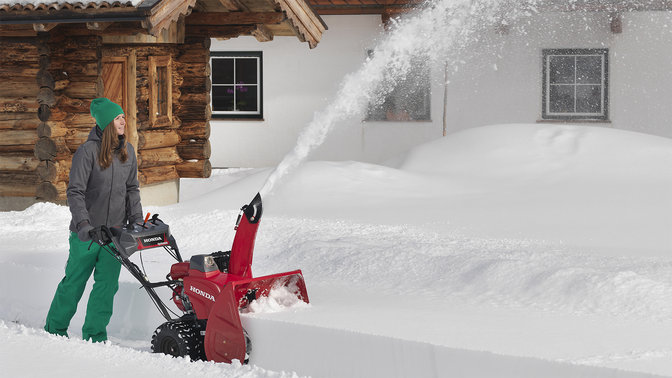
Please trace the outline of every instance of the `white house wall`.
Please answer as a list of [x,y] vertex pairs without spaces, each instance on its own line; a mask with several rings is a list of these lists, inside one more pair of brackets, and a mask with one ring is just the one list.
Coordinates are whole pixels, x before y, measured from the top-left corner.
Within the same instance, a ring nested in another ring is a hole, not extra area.
[[[541,121],[542,85],[542,48],[609,48],[609,121],[589,124],[595,127],[608,127],[672,137],[672,12],[635,12],[622,14],[622,33],[612,33],[607,13],[562,13],[544,13],[516,21],[508,33],[497,34],[495,25],[487,26],[479,42],[460,53],[459,61],[448,61],[448,79],[446,109],[446,132],[450,133],[467,128],[500,123],[534,123]],[[264,121],[211,121],[212,164],[216,167],[262,167],[276,165],[293,146],[299,133],[311,120],[314,114],[329,105],[345,75],[357,70],[383,30],[379,15],[357,15],[353,16],[322,16],[329,27],[317,48],[312,50],[292,37],[276,37],[274,41],[262,43],[251,37],[222,41],[213,40],[212,51],[263,51]],[[443,135],[444,69],[432,66],[432,122],[363,122],[356,118],[338,124],[323,146],[310,155],[311,159],[383,162],[412,147]]]
[[[329,28],[316,48],[311,50],[294,37],[276,37],[273,41],[261,43],[250,36],[221,41],[213,39],[211,51],[263,51],[263,61],[264,121],[233,121],[211,120],[211,133],[212,155],[210,160],[214,167],[263,167],[276,165],[294,146],[299,133],[313,118],[314,114],[327,107],[334,98],[341,82],[346,74],[356,71],[365,60],[367,50],[374,47],[375,41],[383,31],[380,15],[357,15],[353,16],[322,16]],[[440,93],[432,97],[432,122],[362,122],[361,118],[338,123],[323,145],[312,154],[309,159],[332,160],[352,160],[380,162],[421,143],[440,137],[442,133],[442,117],[443,89],[439,82],[434,80],[433,93]],[[436,74],[443,77],[443,70]]]
[[541,120],[542,102],[542,48],[609,48],[609,121],[589,124],[596,127],[607,127],[642,132],[672,138],[672,12],[635,12],[622,14],[622,33],[612,33],[607,13],[541,13],[529,20],[517,20],[508,34],[500,35],[491,30],[481,44],[465,56],[466,63],[449,78],[447,109],[448,132],[496,123],[533,123]]

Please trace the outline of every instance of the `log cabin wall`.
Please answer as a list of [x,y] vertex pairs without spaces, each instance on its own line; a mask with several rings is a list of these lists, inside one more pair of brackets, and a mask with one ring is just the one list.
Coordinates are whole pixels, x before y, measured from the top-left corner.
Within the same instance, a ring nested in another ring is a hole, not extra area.
[[[134,54],[136,58],[136,96],[135,100],[137,109],[137,126],[138,140],[137,144],[138,178],[141,186],[179,179],[176,167],[182,160],[177,152],[177,144],[181,141],[177,131],[181,124],[179,117],[173,117],[168,120],[153,121],[150,115],[150,103],[152,95],[150,72],[150,58],[155,57],[167,57],[172,59],[177,53],[175,45],[103,45],[103,56],[128,56]],[[180,95],[178,84],[182,81],[180,74],[172,69],[172,103],[174,107]]]
[[177,166],[179,177],[200,178],[208,178],[211,173],[211,164],[209,160],[211,153],[210,138],[210,122],[211,114],[210,101],[211,83],[210,50],[211,38],[206,35],[186,35],[184,44],[178,46],[178,54],[175,64],[174,72],[179,72],[182,77],[182,81],[179,87],[180,93],[177,105],[174,105],[175,113],[183,122],[178,130],[181,140],[177,148],[183,162]]
[[38,140],[35,146],[35,155],[40,161],[37,172],[40,180],[36,193],[37,199],[46,200],[64,203],[66,196],[66,192],[72,156],[79,146],[86,140],[91,129],[95,124],[89,109],[91,99],[101,96],[103,92],[103,86],[100,76],[101,48],[100,38],[95,36],[67,36],[63,33],[50,35],[48,40],[49,52],[45,74],[53,82],[52,95],[54,100],[41,104],[38,114],[41,122],[38,128]]
[[[184,44],[102,44],[101,36],[58,33],[34,38],[3,38],[2,45],[8,53],[0,56],[0,77],[3,81],[0,94],[0,197],[23,197],[65,203],[70,166],[73,153],[85,141],[94,123],[89,108],[91,99],[103,96],[102,57],[122,57],[133,55],[136,90],[134,101],[137,111],[137,152],[140,186],[176,180],[180,177],[204,178],[210,176],[210,91],[209,36],[188,37]],[[150,61],[158,57],[168,58],[171,66],[171,84],[172,117],[155,119],[150,113],[152,106],[152,79]]]
[[35,145],[38,140],[38,127],[40,123],[38,116],[38,96],[40,92],[40,84],[37,79],[43,71],[46,61],[47,52],[44,39],[35,37],[26,37],[20,38],[2,37],[2,46],[3,52],[0,56],[0,112],[0,197],[35,197],[39,179],[36,171],[40,161],[34,154]]

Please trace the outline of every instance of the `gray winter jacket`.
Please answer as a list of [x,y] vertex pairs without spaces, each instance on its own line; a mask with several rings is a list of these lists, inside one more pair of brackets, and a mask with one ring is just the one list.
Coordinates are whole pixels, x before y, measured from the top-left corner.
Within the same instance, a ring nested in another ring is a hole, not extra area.
[[127,161],[122,163],[114,153],[111,166],[103,171],[98,162],[98,156],[100,148],[102,133],[95,125],[88,136],[88,140],[79,147],[73,157],[67,192],[67,200],[72,216],[69,230],[77,232],[83,221],[88,221],[91,226],[95,227],[105,225],[109,227],[116,226],[121,226],[128,221],[137,221],[142,219],[142,212],[137,175],[137,162],[134,150],[131,144],[126,143],[128,155]]

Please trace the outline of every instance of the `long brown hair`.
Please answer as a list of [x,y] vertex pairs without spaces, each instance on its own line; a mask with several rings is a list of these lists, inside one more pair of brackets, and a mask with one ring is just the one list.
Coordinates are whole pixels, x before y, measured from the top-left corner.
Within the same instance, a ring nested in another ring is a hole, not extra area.
[[114,121],[113,119],[102,132],[102,139],[98,158],[100,167],[104,170],[108,168],[111,164],[113,159],[113,153],[117,153],[120,161],[125,163],[128,158],[128,154],[126,148],[125,138],[120,139],[116,132],[114,125]]

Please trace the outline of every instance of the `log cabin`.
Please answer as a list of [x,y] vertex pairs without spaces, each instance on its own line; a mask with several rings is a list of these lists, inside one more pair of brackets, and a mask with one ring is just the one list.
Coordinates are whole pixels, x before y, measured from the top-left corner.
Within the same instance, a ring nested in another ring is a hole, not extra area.
[[95,123],[90,115],[89,106],[92,99],[103,96],[121,104],[127,116],[127,138],[136,148],[143,204],[159,204],[176,202],[180,178],[208,178],[211,172],[210,109],[211,84],[210,50],[211,38],[228,39],[248,35],[260,42],[271,41],[276,36],[293,36],[311,48],[316,47],[326,27],[321,18],[305,0],[146,0],[71,2],[64,0],[52,2],[0,0],[0,113],[0,210],[20,210],[37,201],[65,203],[71,157]]

